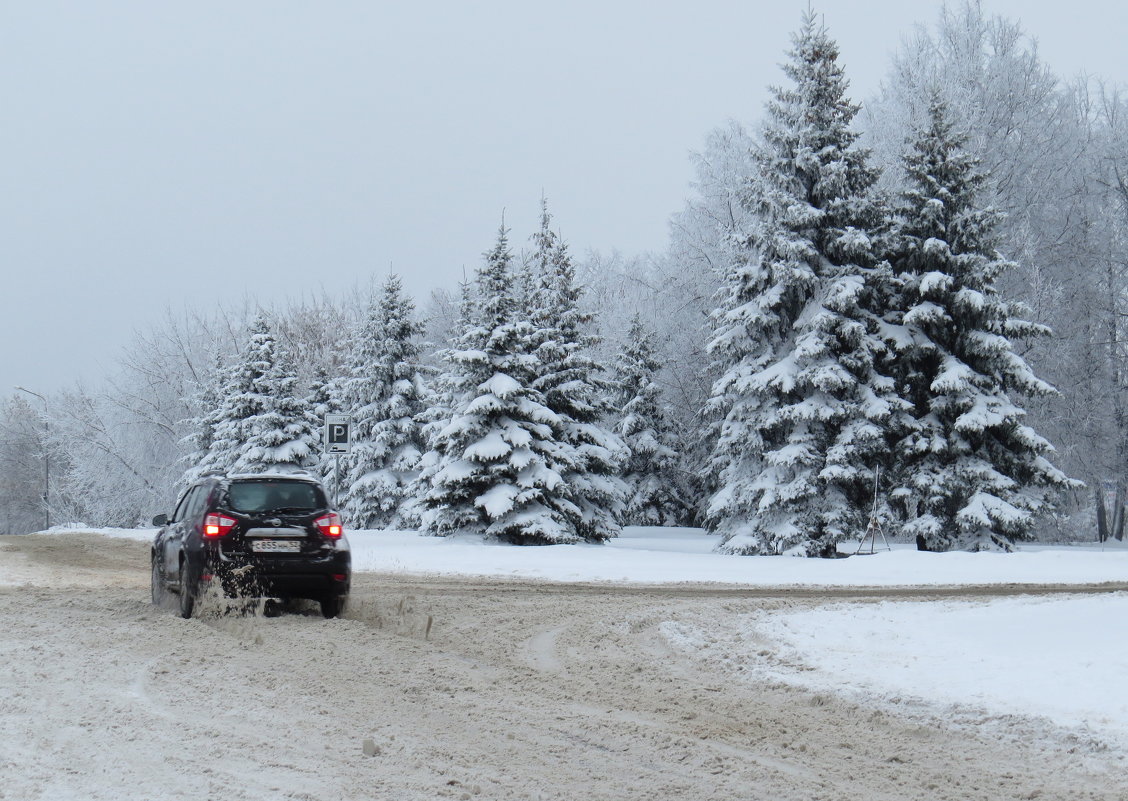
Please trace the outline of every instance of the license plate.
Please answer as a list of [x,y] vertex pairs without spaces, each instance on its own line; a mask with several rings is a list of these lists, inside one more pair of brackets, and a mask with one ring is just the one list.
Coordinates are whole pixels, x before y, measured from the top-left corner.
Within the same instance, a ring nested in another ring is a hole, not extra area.
[[268,553],[296,553],[301,551],[301,542],[293,540],[282,540],[260,539],[251,541],[251,548],[253,552]]

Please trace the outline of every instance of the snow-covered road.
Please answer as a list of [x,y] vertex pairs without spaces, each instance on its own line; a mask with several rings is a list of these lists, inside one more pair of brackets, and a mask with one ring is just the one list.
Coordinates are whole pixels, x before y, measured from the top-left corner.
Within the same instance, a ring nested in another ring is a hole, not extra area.
[[[1022,610],[1039,609],[1049,621],[1059,604],[1092,601],[1081,617],[1115,613],[1124,597],[1114,593],[1069,598],[879,601],[864,593],[826,605],[817,590],[574,585],[448,576],[359,575],[349,619],[330,621],[295,613],[276,618],[217,616],[185,621],[148,603],[145,544],[90,535],[63,535],[0,539],[0,665],[0,800],[111,799],[642,799],[1122,799],[1128,769],[1123,752],[1089,729],[1068,728],[1022,710],[994,712],[972,699],[958,714],[891,684],[896,654],[924,647],[932,623],[950,614],[949,647],[970,622],[959,611],[1001,609],[1010,632]],[[840,674],[833,653],[865,654],[883,631],[908,644],[873,655],[885,664],[852,663]]]

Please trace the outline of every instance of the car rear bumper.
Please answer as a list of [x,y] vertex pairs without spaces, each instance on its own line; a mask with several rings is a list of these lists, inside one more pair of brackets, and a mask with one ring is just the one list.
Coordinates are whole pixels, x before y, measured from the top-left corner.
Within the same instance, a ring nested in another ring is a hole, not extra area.
[[208,564],[214,580],[221,581],[226,595],[248,597],[272,597],[321,599],[329,595],[348,595],[351,582],[351,556],[347,550],[333,550],[314,556],[280,556],[229,554],[218,551],[211,555]]

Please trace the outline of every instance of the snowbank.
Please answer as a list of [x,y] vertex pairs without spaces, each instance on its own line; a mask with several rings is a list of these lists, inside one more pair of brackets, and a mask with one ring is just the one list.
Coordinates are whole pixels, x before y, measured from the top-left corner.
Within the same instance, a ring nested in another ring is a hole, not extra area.
[[477,538],[424,538],[412,532],[360,531],[349,533],[355,569],[363,571],[532,578],[559,581],[602,581],[644,583],[709,582],[758,586],[873,586],[877,587],[1065,583],[1098,583],[1122,581],[1128,576],[1128,548],[1105,551],[1065,547],[1039,547],[1012,554],[986,553],[923,553],[906,548],[837,560],[734,556],[711,552],[717,540],[698,529],[672,529],[632,527],[606,545],[558,545],[538,547],[517,547],[485,542]]
[[[1104,547],[1026,545],[1019,553],[923,553],[906,546],[895,546],[894,550],[836,560],[734,556],[712,552],[718,539],[694,528],[627,527],[622,536],[604,545],[562,545],[519,547],[485,541],[477,537],[434,538],[407,531],[349,531],[354,570],[429,575],[462,575],[571,581],[657,583],[702,582],[771,587],[785,586],[871,587],[1024,584],[1071,584],[1116,582],[1128,579],[1128,548],[1118,542]],[[100,529],[56,527],[50,533],[94,532],[106,536],[151,541],[156,529]]]

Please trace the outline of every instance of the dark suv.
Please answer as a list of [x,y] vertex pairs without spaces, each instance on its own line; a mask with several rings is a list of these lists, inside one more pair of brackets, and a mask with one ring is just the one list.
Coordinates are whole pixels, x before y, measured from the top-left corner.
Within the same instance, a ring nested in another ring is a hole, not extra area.
[[190,618],[201,591],[212,582],[218,582],[227,597],[255,597],[316,600],[326,618],[339,615],[349,592],[351,576],[351,556],[339,515],[333,511],[318,480],[303,474],[252,474],[203,477],[185,492],[171,516],[160,514],[152,522],[160,528],[151,547],[153,603],[161,604],[168,590],[178,593],[180,615]]

